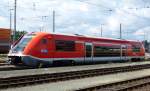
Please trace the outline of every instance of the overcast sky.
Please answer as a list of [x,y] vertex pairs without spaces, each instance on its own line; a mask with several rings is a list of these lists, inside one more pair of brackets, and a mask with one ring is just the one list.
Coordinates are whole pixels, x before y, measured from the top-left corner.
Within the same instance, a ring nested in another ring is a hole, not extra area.
[[[88,35],[93,36],[97,36],[97,37],[101,35],[100,31],[102,26],[103,33],[103,37],[115,38],[119,38],[119,26],[121,23],[122,27],[122,37],[125,39],[138,40],[142,40],[146,39],[150,40],[149,33],[150,35],[150,0],[17,0],[17,30],[24,30],[30,32],[40,31],[40,30],[48,32],[52,32],[52,14],[53,10],[55,11],[56,15],[56,32],[62,33],[77,34]],[[10,22],[10,9],[12,9],[13,9],[14,4],[14,0],[1,0],[0,5],[0,27],[9,28]],[[12,10],[12,14],[14,11]],[[13,27],[13,22],[12,25]]]

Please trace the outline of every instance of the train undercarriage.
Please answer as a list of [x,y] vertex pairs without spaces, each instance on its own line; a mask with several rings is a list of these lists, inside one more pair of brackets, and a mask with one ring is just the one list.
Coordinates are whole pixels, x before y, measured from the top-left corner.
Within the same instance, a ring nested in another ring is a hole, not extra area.
[[11,58],[10,56],[8,62],[13,65],[19,65],[23,64],[22,59],[21,57],[17,56],[12,56]]
[[[33,58],[29,56],[9,56],[9,63],[13,65],[22,65],[32,67],[37,67],[35,68],[40,67],[44,67],[53,66],[51,65],[55,66],[59,66],[66,65],[66,64],[68,65],[83,64],[86,64],[89,63],[84,61],[84,63],[83,62],[83,60],[80,64],[79,61],[77,64],[75,60],[57,60],[49,61],[37,59]],[[124,60],[110,61],[112,60],[106,61],[107,60],[103,61],[93,61],[88,64],[92,64],[95,63],[93,64],[98,63],[104,63],[115,62],[113,63],[118,62],[130,62],[128,61],[133,62],[137,62],[142,61],[145,59],[143,58],[133,58],[129,60]]]

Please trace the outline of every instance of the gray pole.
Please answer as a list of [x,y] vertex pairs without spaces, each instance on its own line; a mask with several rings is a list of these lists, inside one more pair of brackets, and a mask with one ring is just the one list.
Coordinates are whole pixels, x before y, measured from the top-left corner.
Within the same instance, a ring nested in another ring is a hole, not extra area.
[[101,38],[103,34],[103,24],[101,24]]
[[53,11],[53,33],[55,33],[55,11]]
[[12,29],[12,10],[14,9],[10,9],[10,32]]
[[14,9],[10,9],[10,47],[11,49],[11,44],[13,41],[11,35],[12,37],[12,10]]
[[17,22],[16,17],[16,12],[17,4],[17,0],[15,0],[14,5],[14,26],[13,39],[13,43],[15,41],[16,37],[16,20]]
[[120,39],[122,39],[122,24],[120,22]]

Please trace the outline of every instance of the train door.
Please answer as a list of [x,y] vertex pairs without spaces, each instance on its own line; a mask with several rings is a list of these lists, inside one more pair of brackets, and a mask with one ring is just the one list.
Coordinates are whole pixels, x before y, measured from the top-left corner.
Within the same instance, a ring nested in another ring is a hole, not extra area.
[[120,59],[122,60],[126,60],[127,58],[127,46],[125,45],[121,45],[121,46]]
[[91,43],[85,43],[85,61],[92,61],[93,59],[93,44]]

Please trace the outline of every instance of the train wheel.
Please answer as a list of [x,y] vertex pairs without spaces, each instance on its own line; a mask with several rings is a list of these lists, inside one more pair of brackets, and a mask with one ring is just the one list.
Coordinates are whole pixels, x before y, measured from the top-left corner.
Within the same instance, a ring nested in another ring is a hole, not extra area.
[[65,60],[64,62],[63,60],[63,65],[75,65],[75,61],[73,60]]
[[76,64],[75,61],[72,60],[71,63],[71,65],[75,65]]
[[18,65],[19,64],[16,60],[12,60],[11,59],[10,64],[14,65]]
[[43,66],[43,63],[39,63],[37,67],[40,68],[44,67]]

